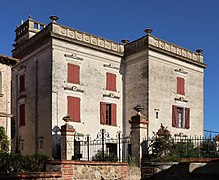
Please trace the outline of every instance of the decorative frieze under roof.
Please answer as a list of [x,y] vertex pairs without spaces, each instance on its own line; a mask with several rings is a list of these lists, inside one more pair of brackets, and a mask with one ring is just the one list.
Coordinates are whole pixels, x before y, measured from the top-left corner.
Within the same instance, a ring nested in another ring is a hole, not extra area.
[[[59,18],[55,16],[50,16],[52,22],[47,25],[37,22],[30,18],[16,30],[16,39],[20,41],[16,41],[15,48],[13,51],[13,56],[21,58],[25,53],[32,52],[32,48],[35,48],[39,46],[39,44],[45,42],[44,39],[50,37],[78,44],[95,49],[109,53],[120,56],[127,56],[145,49],[151,49],[174,57],[196,65],[205,68],[207,65],[203,63],[203,59],[202,50],[197,50],[197,52],[194,52],[176,45],[160,39],[151,35],[152,29],[144,29],[147,35],[141,38],[129,43],[128,40],[123,40],[124,45],[101,37],[84,32],[68,27],[56,23],[56,21]],[[26,36],[28,28],[30,32],[29,36]]]
[[113,41],[97,36],[84,32],[71,28],[57,24],[53,23],[53,26],[52,31],[53,35],[59,35],[59,37],[63,36],[67,38],[71,39],[81,44],[89,46],[95,48],[101,49],[101,50],[110,52],[115,53],[119,55],[123,55],[124,50],[124,46],[123,45]]
[[3,64],[10,66],[12,66],[16,64],[16,63],[20,60],[12,57],[11,57],[0,54],[0,63]]
[[147,34],[147,35],[143,37],[132,42],[126,44],[125,47],[125,56],[130,55],[145,49],[150,49],[178,58],[197,65],[202,67],[206,67],[206,64],[203,63],[203,57],[202,52],[201,50],[197,50],[197,52],[194,52],[176,45],[160,39],[149,34]]
[[[36,44],[42,43],[42,40],[46,37],[51,37],[66,41],[67,41],[85,46],[103,51],[120,56],[123,56],[124,49],[124,45],[104,38],[97,36],[84,32],[68,27],[61,25],[56,23],[56,21],[52,21],[51,23],[46,26],[44,24],[36,22],[31,18],[30,20],[30,17],[27,21],[16,29],[16,40],[20,40],[15,43],[14,45],[15,49],[13,51],[13,56],[16,57],[21,57],[23,56],[19,53],[24,53],[29,51],[27,50],[31,48],[31,46],[35,46],[36,48]],[[25,35],[29,33],[33,33],[27,36]],[[42,29],[39,28],[42,27]]]

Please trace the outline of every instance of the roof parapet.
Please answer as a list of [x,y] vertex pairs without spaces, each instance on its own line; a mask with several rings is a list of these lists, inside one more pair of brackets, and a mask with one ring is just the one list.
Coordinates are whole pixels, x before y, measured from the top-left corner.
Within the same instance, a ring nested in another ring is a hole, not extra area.
[[92,47],[108,51],[119,55],[123,55],[124,49],[124,45],[107,39],[94,35],[84,32],[71,28],[57,24],[52,24],[52,34],[55,35],[57,34],[59,38],[60,37],[64,36],[63,37],[81,44]]
[[193,62],[196,64],[198,64],[204,67],[206,67],[206,66],[203,62],[203,53],[202,55],[203,50],[199,49],[195,52],[189,50],[176,45],[160,39],[151,35],[152,29],[145,29],[147,30],[143,30],[147,33],[147,35],[142,37],[142,38],[136,40],[125,45],[125,55],[129,55],[137,52],[147,48],[156,50],[165,54],[171,55],[182,59],[190,61],[188,62]]
[[0,63],[3,64],[10,66],[12,66],[16,64],[19,60],[19,59],[7,56],[6,56],[2,54],[0,54]]
[[189,50],[176,45],[165,41],[152,36],[150,36],[148,40],[149,47],[150,46],[151,46],[163,51],[165,51],[169,53],[171,53],[175,55],[180,56],[184,58],[203,63],[203,55],[200,53],[203,51],[198,52],[194,52]]

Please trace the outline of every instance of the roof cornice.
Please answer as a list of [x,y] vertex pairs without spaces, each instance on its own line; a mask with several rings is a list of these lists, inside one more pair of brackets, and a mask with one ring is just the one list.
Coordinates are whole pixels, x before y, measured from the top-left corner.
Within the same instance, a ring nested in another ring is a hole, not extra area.
[[52,27],[51,31],[53,35],[54,36],[59,37],[62,39],[67,39],[79,44],[90,47],[95,49],[99,49],[103,51],[114,53],[122,56],[124,51],[124,45],[107,39],[94,35],[84,32],[71,28],[61,25],[54,23],[52,23]]
[[0,63],[3,64],[10,66],[12,66],[16,64],[19,60],[19,59],[7,56],[0,54]]
[[143,37],[127,44],[125,46],[125,56],[128,56],[135,53],[145,49],[149,49],[154,50],[167,55],[186,61],[186,62],[194,64],[201,67],[205,68],[207,65],[203,63],[203,56],[202,54],[197,52],[193,52],[189,50],[176,45],[160,39],[150,35],[147,35]]

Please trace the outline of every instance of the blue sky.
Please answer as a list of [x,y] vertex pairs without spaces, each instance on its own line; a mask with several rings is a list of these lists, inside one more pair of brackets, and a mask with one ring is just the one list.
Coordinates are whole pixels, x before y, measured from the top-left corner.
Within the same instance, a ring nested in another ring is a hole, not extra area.
[[194,51],[200,48],[204,50],[204,61],[208,66],[205,71],[205,129],[215,131],[219,131],[219,118],[216,113],[219,107],[219,82],[218,78],[219,56],[219,48],[218,44],[219,40],[219,0],[213,0],[209,1],[205,0],[137,0],[82,0],[78,1],[70,0],[39,0],[35,1],[31,0],[9,0],[1,2],[0,31],[0,54],[11,55],[12,45],[14,42],[16,25],[19,25],[21,20],[26,20],[30,14],[34,20],[45,23],[50,23],[49,15],[55,15],[59,16],[58,23],[113,40],[119,42],[123,39],[128,39],[131,41],[144,35],[144,29],[149,27],[153,29],[153,35],[170,42]]

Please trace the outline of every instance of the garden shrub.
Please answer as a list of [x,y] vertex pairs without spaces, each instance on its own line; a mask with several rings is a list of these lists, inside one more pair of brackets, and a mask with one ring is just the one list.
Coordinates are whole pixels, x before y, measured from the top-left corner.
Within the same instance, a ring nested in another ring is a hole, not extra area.
[[0,126],[0,152],[3,152],[1,151],[5,152],[9,151],[9,148],[10,142],[7,135],[6,136],[5,128],[2,126]]
[[157,133],[154,133],[154,137],[153,138],[148,145],[147,154],[146,158],[150,161],[158,162],[173,161],[178,161],[178,162],[183,158],[215,158],[219,157],[219,152],[217,147],[217,143],[212,139],[208,139],[196,138],[195,139],[184,137],[175,138],[171,136],[169,131],[161,124],[161,126]]
[[46,162],[50,159],[48,155],[44,154],[40,154],[28,155],[24,156],[20,154],[10,154],[5,152],[1,152],[0,155],[0,173],[3,174],[14,174],[22,172],[42,172],[46,170]]
[[92,157],[92,161],[100,161],[113,162],[117,162],[118,160],[117,156],[113,153],[109,153],[109,154],[105,152],[104,155],[104,156],[103,158],[102,150],[98,150],[96,154]]

